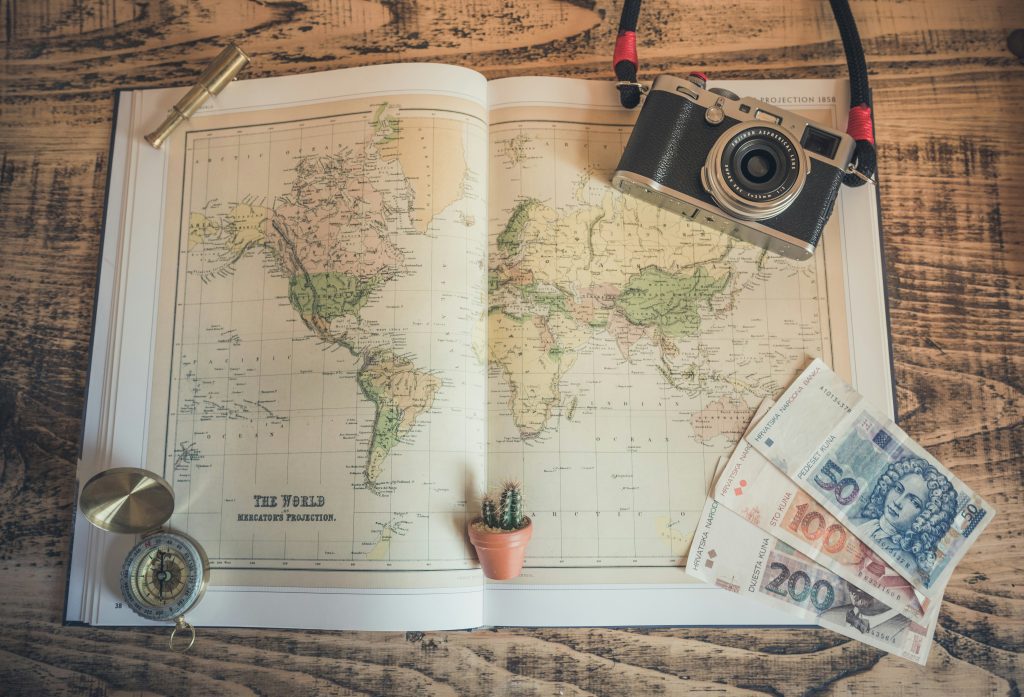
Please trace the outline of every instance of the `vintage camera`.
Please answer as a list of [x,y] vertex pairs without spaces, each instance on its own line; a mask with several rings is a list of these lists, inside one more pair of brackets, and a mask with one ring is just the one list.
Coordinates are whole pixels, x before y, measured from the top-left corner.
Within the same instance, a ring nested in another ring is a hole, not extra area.
[[654,81],[612,180],[616,188],[686,217],[799,261],[811,257],[831,214],[841,183],[855,151],[855,141],[847,134],[753,98],[741,98],[723,89],[706,90],[702,77],[681,78],[664,75]]

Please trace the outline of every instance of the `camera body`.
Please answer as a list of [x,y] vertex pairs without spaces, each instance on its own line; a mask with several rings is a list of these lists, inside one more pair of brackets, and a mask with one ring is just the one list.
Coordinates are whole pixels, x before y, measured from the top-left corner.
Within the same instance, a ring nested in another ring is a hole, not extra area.
[[646,201],[798,261],[812,256],[831,212],[856,146],[852,136],[753,98],[739,98],[724,90],[704,90],[702,80],[663,75],[657,78],[649,92],[613,178],[613,186]]

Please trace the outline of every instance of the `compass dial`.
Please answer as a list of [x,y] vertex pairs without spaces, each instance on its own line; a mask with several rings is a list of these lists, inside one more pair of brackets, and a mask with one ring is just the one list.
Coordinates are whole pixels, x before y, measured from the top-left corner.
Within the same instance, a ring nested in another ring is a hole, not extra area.
[[133,611],[145,618],[160,621],[169,621],[184,614],[199,601],[205,590],[209,572],[208,562],[204,552],[197,542],[183,534],[175,532],[159,532],[145,538],[130,551],[123,564],[120,579],[121,590],[125,601]]

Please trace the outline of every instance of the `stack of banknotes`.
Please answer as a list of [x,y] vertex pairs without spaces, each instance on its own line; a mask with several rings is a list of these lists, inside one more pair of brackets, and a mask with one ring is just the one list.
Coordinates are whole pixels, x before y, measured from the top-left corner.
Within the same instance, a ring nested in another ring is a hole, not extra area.
[[869,645],[922,664],[927,661],[944,589],[955,567],[994,516],[994,509],[824,364],[815,359],[776,402],[763,404],[733,454],[721,462],[686,561],[689,574],[738,594],[746,594]]

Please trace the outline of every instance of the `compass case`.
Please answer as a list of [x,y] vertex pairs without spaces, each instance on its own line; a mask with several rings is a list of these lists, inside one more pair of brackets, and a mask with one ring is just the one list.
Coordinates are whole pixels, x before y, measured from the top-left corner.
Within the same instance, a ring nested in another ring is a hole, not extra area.
[[103,471],[91,478],[82,489],[79,504],[84,516],[96,527],[111,532],[125,534],[142,534],[158,529],[169,519],[174,509],[174,493],[169,483],[154,473],[140,468],[122,467]]

